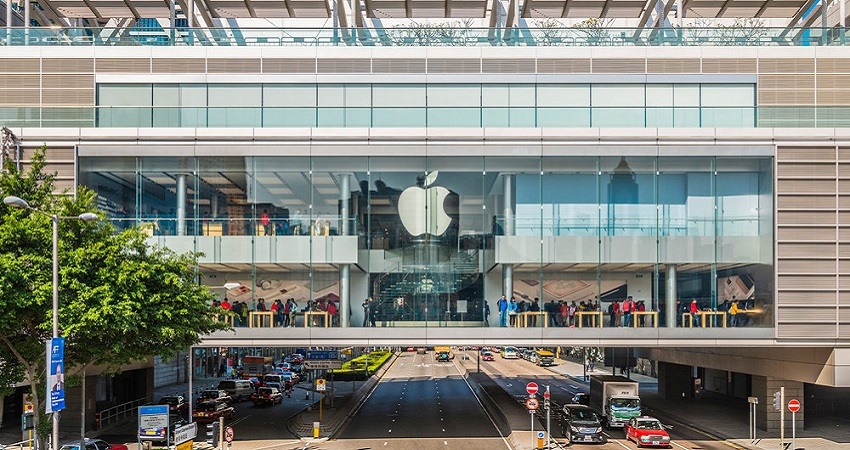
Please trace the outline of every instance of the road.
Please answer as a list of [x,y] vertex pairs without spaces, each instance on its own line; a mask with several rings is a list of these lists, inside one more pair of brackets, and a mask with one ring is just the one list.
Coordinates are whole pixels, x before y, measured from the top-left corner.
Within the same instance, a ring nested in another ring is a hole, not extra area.
[[[506,360],[497,355],[494,362],[481,361],[481,370],[487,373],[507,392],[521,401],[528,397],[525,388],[527,382],[536,381],[541,387],[550,386],[553,405],[562,405],[578,392],[587,392],[587,386],[542,367],[538,366],[522,359],[514,359]],[[729,450],[736,447],[714,439],[700,431],[682,424],[673,423],[669,431],[674,449],[681,450],[703,449],[710,450]],[[609,441],[606,445],[576,444],[569,448],[592,448],[600,450],[619,450],[637,448],[635,444],[624,439],[621,431],[617,429],[608,429]],[[566,441],[562,439],[554,413],[552,419],[552,434],[556,441],[563,445]],[[477,356],[474,351],[469,351],[468,355],[473,362]]]
[[336,439],[320,444],[314,444],[310,448],[334,450],[371,449],[384,448],[398,450],[456,449],[461,450],[494,450],[510,448],[491,422],[468,385],[452,362],[436,362],[432,351],[425,354],[403,353],[386,373],[376,389],[346,427]]

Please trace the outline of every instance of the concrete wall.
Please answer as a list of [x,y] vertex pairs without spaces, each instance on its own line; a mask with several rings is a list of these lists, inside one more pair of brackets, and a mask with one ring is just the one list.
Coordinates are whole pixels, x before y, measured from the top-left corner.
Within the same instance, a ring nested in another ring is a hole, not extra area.
[[752,395],[758,397],[757,416],[758,427],[763,430],[772,431],[780,430],[782,419],[782,412],[775,410],[773,406],[773,397],[775,392],[779,391],[781,386],[785,388],[785,403],[783,407],[786,431],[785,436],[791,436],[792,416],[785,405],[792,399],[797,399],[801,404],[801,409],[796,415],[796,426],[798,430],[804,430],[804,417],[806,410],[806,402],[803,383],[778,379],[772,377],[752,376]]

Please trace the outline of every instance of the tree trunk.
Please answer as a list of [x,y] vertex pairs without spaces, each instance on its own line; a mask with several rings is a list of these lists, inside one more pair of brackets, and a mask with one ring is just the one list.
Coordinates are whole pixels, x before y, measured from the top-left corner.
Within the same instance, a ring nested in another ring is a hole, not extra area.
[[42,449],[47,449],[45,434],[41,432],[41,418],[46,416],[43,413],[45,405],[42,404],[39,398],[38,389],[38,385],[36,379],[36,374],[30,370],[26,370],[26,377],[29,383],[35,409],[33,417],[33,422],[35,433],[35,438],[37,442],[37,448]]
[[0,395],[0,426],[1,428],[3,423],[4,417],[4,401],[5,397],[2,395]]

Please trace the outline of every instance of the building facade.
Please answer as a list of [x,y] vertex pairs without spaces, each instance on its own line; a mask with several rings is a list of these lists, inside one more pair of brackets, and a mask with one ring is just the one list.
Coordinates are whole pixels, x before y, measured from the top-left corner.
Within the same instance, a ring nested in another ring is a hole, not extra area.
[[[726,2],[722,8],[708,2],[567,2],[440,2],[433,11],[415,2],[286,2],[286,21],[276,28],[220,27],[225,17],[249,17],[225,2],[176,3],[177,28],[129,25],[112,28],[12,29],[0,68],[3,120],[25,157],[42,144],[64,187],[83,185],[97,192],[100,207],[118,228],[142,226],[153,244],[200,253],[199,272],[209,286],[240,283],[220,296],[254,309],[291,298],[299,305],[294,329],[259,316],[232,332],[205,337],[205,345],[492,344],[627,346],[658,362],[670,394],[693,389],[692,378],[719,380],[730,395],[769,397],[774,385],[850,387],[850,155],[850,69],[843,13],[817,2]],[[501,327],[497,300],[503,295],[558,315],[562,304],[595,305],[602,314],[585,314],[567,325],[541,316],[519,319],[516,327]],[[612,323],[607,310],[631,296],[646,314]],[[380,24],[381,13],[400,18],[441,17],[442,24]],[[58,15],[88,17],[81,3],[49,1]],[[718,18],[718,25],[699,27],[675,11],[689,11]],[[332,320],[300,314],[331,302],[340,310]],[[298,28],[296,17],[328,17],[315,28]],[[782,21],[782,26],[724,21],[736,17]],[[445,21],[464,14],[482,23],[464,26]],[[252,17],[275,17],[258,6],[247,1]],[[585,17],[611,17],[625,24],[588,22]],[[562,21],[546,26],[547,13]],[[107,11],[86,3],[92,14]]]

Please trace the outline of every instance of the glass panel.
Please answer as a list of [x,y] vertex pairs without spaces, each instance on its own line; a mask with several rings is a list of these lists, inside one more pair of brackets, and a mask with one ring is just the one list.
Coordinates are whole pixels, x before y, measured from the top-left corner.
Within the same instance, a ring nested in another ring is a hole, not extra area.
[[372,110],[373,120],[373,126],[378,127],[422,127],[426,126],[426,111],[424,107],[422,108],[375,108]]
[[227,85],[213,84],[208,85],[208,105],[212,107],[223,106],[229,107],[231,106],[252,107],[259,108],[262,104],[262,90],[260,84],[229,84]]
[[98,105],[105,106],[151,106],[152,102],[152,86],[149,84],[98,84]]
[[475,84],[469,85],[437,85],[433,84],[428,86],[427,91],[427,103],[429,108],[434,107],[474,107],[477,109],[481,104],[481,87]]
[[315,107],[317,104],[317,89],[316,85],[310,84],[276,85],[278,84],[264,84],[262,94],[262,106],[267,107]]
[[509,87],[509,105],[514,108],[519,107],[534,107],[536,98],[535,85],[530,84],[526,85],[520,84],[511,84]]
[[727,84],[720,85],[706,84],[702,84],[701,101],[703,107],[750,107],[755,105],[755,87],[751,84],[743,84],[739,85]]
[[537,108],[537,126],[542,127],[586,127],[590,126],[590,107],[582,108],[577,107],[573,108]]
[[510,127],[510,112],[509,108],[482,108],[482,127]]
[[208,126],[235,127],[259,127],[263,126],[262,117],[262,109],[258,107],[253,108],[243,107],[238,107],[220,108],[210,107],[208,110]]
[[674,85],[670,84],[646,84],[646,105],[649,107],[666,107],[673,106],[674,102]]
[[482,106],[501,107],[506,107],[510,106],[510,101],[509,88],[507,84],[486,84],[482,86]]
[[614,84],[593,84],[591,91],[591,104],[593,107],[610,106],[620,107],[625,106],[638,106],[643,107],[645,104],[645,88],[643,84],[634,85]]
[[481,127],[481,112],[480,108],[432,108],[428,107],[428,127]]
[[289,108],[269,108],[263,108],[263,127],[311,127],[316,126],[316,117],[317,113],[315,108],[299,108],[295,107]]
[[318,106],[323,107],[341,107],[345,106],[345,85],[320,84],[318,87]]
[[696,107],[700,106],[700,86],[696,84],[677,84],[673,86],[674,92],[674,105],[680,107]]
[[645,108],[622,108],[608,107],[604,108],[598,107],[594,107],[591,112],[592,116],[591,126],[596,127],[644,127],[646,122],[646,112]]
[[372,106],[377,107],[426,107],[426,90],[424,84],[412,85],[399,84],[387,85],[374,84],[372,94]]
[[585,84],[557,85],[541,84],[537,86],[537,107],[563,107],[570,106],[585,107],[590,106],[590,85]]

